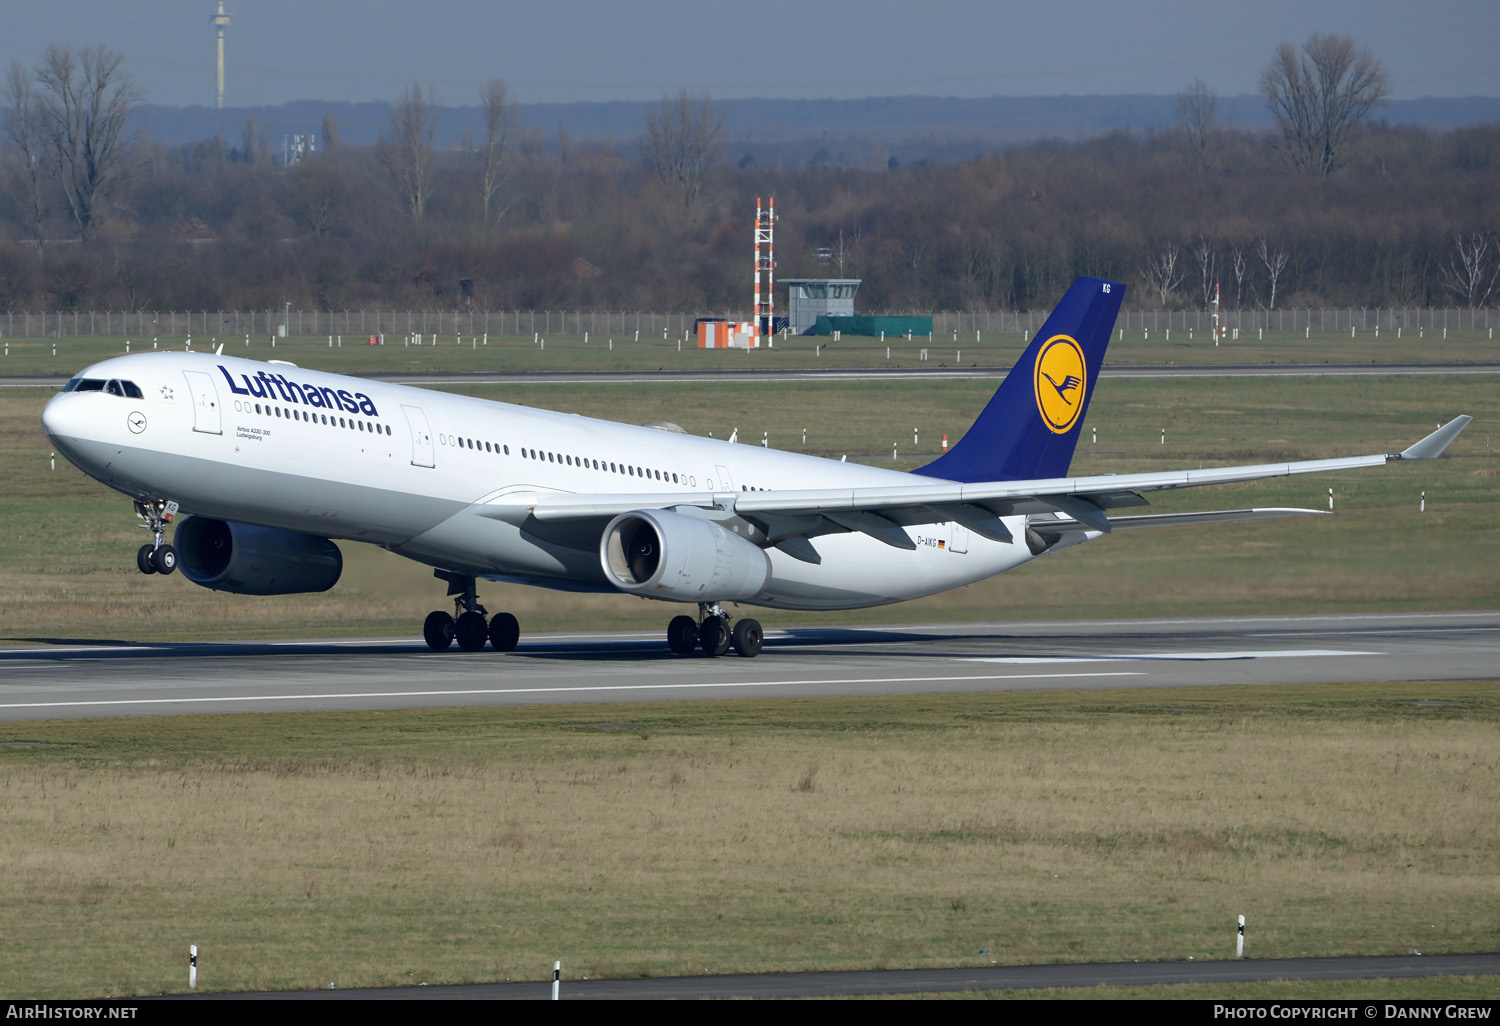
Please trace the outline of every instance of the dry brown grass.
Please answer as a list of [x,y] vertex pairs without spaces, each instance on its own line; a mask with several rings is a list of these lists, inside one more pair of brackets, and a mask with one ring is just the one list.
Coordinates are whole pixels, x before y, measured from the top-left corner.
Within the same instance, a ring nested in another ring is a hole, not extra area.
[[19,725],[6,730],[13,741],[65,747],[0,747],[0,798],[7,827],[0,839],[0,991],[12,995],[146,992],[183,987],[182,951],[198,943],[204,987],[236,989],[537,977],[557,957],[577,976],[966,964],[983,948],[1004,962],[1228,956],[1236,914],[1246,914],[1255,956],[1493,949],[1500,935],[1494,880],[1500,879],[1500,703],[1488,685],[1367,685],[1174,692],[1169,711],[1158,693],[963,696],[619,708],[619,724],[593,724],[598,711],[557,709],[182,718]]

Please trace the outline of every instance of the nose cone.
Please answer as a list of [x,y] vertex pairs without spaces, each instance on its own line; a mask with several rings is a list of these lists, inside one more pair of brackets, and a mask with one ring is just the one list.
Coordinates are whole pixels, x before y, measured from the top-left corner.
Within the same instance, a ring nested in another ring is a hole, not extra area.
[[51,444],[62,454],[77,466],[82,445],[89,440],[90,418],[85,407],[84,397],[69,393],[63,393],[53,397],[43,408],[41,419],[43,429]]
[[74,417],[70,416],[70,401],[73,397],[64,392],[53,397],[44,407],[41,417],[43,429],[49,440],[57,444],[61,438],[74,437],[71,430]]

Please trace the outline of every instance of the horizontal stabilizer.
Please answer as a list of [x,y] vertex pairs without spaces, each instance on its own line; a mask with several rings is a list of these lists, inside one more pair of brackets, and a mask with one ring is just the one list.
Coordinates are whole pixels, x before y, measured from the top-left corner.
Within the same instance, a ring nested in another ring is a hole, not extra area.
[[[1118,530],[1137,528],[1171,526],[1259,519],[1300,515],[1324,515],[1327,511],[1299,508],[1254,508],[1250,509],[1149,514],[1109,518],[1111,528]],[[1032,521],[1032,526],[1040,530],[1067,531],[1097,530],[1092,524],[1085,524],[1071,518],[1052,520],[1037,518]]]

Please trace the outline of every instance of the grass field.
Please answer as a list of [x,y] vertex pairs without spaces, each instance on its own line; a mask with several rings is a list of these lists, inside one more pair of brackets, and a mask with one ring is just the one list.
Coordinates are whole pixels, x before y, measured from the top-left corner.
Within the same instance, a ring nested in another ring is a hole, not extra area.
[[[1491,683],[1209,689],[1072,695],[1039,693],[611,707],[525,709],[155,718],[0,725],[0,994],[33,997],[181,991],[185,946],[198,943],[203,989],[290,988],[544,977],[555,957],[575,976],[1228,956],[1243,912],[1252,956],[1492,950],[1500,943],[1497,696]],[[1395,451],[1460,411],[1477,418],[1443,460],[1159,496],[1155,509],[1294,505],[1324,508],[1334,487],[1337,516],[1118,534],[977,586],[903,606],[822,617],[775,613],[770,625],[1495,607],[1500,598],[1499,466],[1487,442],[1500,410],[1492,378],[1421,378],[1106,381],[1095,396],[1075,469],[1099,473]],[[5,641],[397,634],[412,636],[444,591],[426,569],[364,546],[346,545],[346,578],[328,595],[266,599],[228,597],[134,571],[139,532],[127,501],[61,464],[52,472],[37,417],[51,390],[0,390],[0,616]],[[935,455],[941,432],[956,440],[994,387],[981,382],[492,386],[480,395],[630,420],[674,419],[693,433],[727,435],[908,469]],[[525,629],[662,625],[669,607],[627,598],[580,597],[492,586],[485,604],[516,611]],[[1232,996],[1495,996],[1492,979],[1250,988]],[[1186,997],[1231,996],[1230,989],[1171,988]]]
[[1500,698],[1490,684],[1433,683],[971,695],[623,706],[569,707],[215,716],[33,723],[0,727],[0,789],[7,829],[0,833],[0,992],[12,998],[185,990],[184,951],[198,944],[202,989],[320,988],[540,977],[560,958],[570,978],[872,967],[1232,957],[1236,915],[1245,914],[1251,957],[1492,950],[1500,943],[1500,730]]
[[[1336,516],[1121,533],[983,583],[921,601],[849,614],[773,614],[771,625],[1325,611],[1490,608],[1500,601],[1500,531],[1494,513],[1500,469],[1487,435],[1500,421],[1500,392],[1488,376],[1196,380],[1106,381],[1096,393],[1074,468],[1088,474],[1397,451],[1459,411],[1477,417],[1445,459],[1321,477],[1306,477],[1154,496],[1155,510],[1291,506],[1327,509],[1327,488],[1335,488]],[[425,614],[446,604],[428,569],[366,546],[345,543],[345,578],[328,594],[265,599],[209,593],[182,578],[142,577],[133,567],[134,548],[145,540],[127,501],[62,463],[52,472],[38,418],[47,390],[0,390],[0,466],[7,497],[0,509],[0,638],[13,641],[415,634]],[[542,385],[469,389],[489,397],[586,413],[604,408],[624,422],[673,419],[695,434],[758,440],[767,431],[774,446],[909,468],[936,456],[943,432],[956,442],[993,387],[986,382],[719,383]],[[628,597],[578,596],[490,584],[481,592],[488,607],[514,610],[526,631],[578,627],[659,628],[669,607]]]
[[[265,335],[252,338],[192,338],[194,351],[206,352],[223,343],[226,354],[259,359],[283,359],[307,367],[350,374],[497,371],[508,372],[587,370],[678,370],[852,368],[1010,367],[1026,345],[1020,334],[966,335],[962,332],[932,341],[846,337],[836,342],[826,337],[792,336],[766,350],[699,350],[694,343],[662,338],[556,337],[535,344],[530,336],[491,336],[483,346],[477,337],[445,335],[436,345],[407,346],[391,335],[384,346],[369,347],[362,338],[343,337],[341,346],[329,347],[327,336],[281,338],[273,348]],[[1246,335],[1217,347],[1203,335],[1129,332],[1111,344],[1105,366],[1188,364],[1214,366],[1275,363],[1473,363],[1500,360],[1500,343],[1482,331],[1429,332],[1421,338],[1364,332],[1351,339],[1347,333]],[[126,340],[117,336],[52,339],[8,339],[0,347],[0,375],[71,375],[91,362],[126,353]],[[182,336],[157,340],[159,347],[181,351],[189,340]],[[153,339],[130,339],[131,352],[151,351]]]

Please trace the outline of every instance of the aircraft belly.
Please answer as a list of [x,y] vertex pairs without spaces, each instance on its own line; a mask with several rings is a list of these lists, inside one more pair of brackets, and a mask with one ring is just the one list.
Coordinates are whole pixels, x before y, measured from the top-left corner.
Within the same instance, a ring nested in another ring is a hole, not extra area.
[[490,578],[526,578],[533,575],[546,579],[569,579],[583,586],[572,590],[615,591],[604,576],[596,549],[571,548],[535,537],[514,524],[492,519],[465,509],[392,550],[399,554],[430,565]]
[[[772,563],[772,582],[753,604],[790,609],[845,609],[887,604],[938,593],[982,580],[1018,566],[1032,558],[1024,544],[1007,544],[970,536],[966,553],[948,550],[946,524],[927,529],[916,527],[907,530],[918,543],[916,550],[898,549],[861,534],[825,535],[812,540],[822,562],[816,565],[798,560],[776,549],[768,550]],[[937,546],[940,533],[945,544]]]
[[297,474],[229,464],[222,461],[89,441],[74,441],[79,457],[94,478],[132,497],[168,497],[178,502],[184,512],[331,537],[385,544],[399,544],[464,507],[462,502]]

